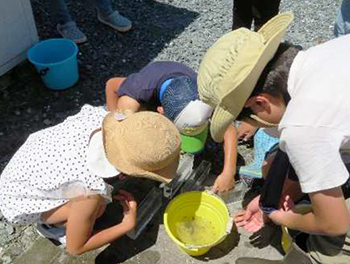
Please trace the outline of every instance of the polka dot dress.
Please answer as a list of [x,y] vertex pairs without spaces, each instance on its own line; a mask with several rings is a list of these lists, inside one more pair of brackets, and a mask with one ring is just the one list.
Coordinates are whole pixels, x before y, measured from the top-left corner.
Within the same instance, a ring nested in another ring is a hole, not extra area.
[[67,202],[72,198],[83,195],[99,194],[107,198],[112,188],[104,182],[103,179],[90,172],[87,166],[87,151],[89,139],[91,132],[100,127],[103,119],[107,112],[101,107],[95,107],[88,105],[84,105],[79,113],[73,116],[69,117],[63,122],[53,127],[47,128],[30,135],[26,141],[15,154],[6,167],[0,177],[0,208],[3,214],[11,223],[22,225],[40,221],[40,217],[41,213],[57,207]]

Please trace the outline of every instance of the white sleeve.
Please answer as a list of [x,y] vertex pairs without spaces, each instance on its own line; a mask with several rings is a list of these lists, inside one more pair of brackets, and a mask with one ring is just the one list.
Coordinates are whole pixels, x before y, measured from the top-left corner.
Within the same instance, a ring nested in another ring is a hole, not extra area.
[[349,174],[342,160],[339,150],[344,137],[341,132],[329,128],[294,126],[296,127],[287,127],[282,129],[280,140],[280,147],[282,151],[286,152],[293,167],[299,179],[302,191],[305,193],[309,193],[328,189],[340,186],[345,183],[349,176]]

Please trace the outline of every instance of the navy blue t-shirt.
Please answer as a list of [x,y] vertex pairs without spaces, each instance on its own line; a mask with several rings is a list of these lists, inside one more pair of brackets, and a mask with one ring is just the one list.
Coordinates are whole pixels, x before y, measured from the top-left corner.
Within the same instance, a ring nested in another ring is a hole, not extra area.
[[117,93],[119,97],[126,95],[136,100],[141,104],[145,104],[150,107],[160,106],[159,93],[161,87],[164,81],[171,78],[182,76],[187,76],[195,81],[196,81],[197,75],[195,71],[185,65],[181,63],[169,61],[159,61],[150,63],[143,68],[138,72],[130,75],[123,81]]

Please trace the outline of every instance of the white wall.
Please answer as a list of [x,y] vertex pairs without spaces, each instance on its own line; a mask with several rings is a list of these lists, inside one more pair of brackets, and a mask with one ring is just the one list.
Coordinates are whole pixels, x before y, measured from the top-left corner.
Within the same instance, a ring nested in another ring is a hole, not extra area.
[[30,0],[0,0],[0,76],[15,66],[26,58],[26,52],[32,45],[38,41],[38,37],[30,3]]

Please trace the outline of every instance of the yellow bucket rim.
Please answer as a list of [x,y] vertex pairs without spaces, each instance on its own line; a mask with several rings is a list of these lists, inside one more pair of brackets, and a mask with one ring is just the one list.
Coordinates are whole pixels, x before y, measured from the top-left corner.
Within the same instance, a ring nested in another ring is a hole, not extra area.
[[[183,193],[175,197],[167,206],[163,216],[163,220],[165,228],[167,233],[174,242],[179,246],[184,249],[186,249],[186,252],[190,254],[189,250],[190,251],[193,251],[191,250],[197,251],[201,249],[208,248],[203,254],[207,252],[210,248],[222,242],[231,231],[233,223],[233,218],[231,217],[227,206],[223,199],[222,199],[217,195],[207,191],[192,191],[184,193]],[[210,244],[199,246],[192,245],[183,243],[173,235],[168,225],[168,212],[170,209],[171,205],[184,196],[189,195],[194,193],[200,193],[203,195],[217,199],[219,202],[223,204],[226,209],[228,220],[225,233],[212,243]]]

